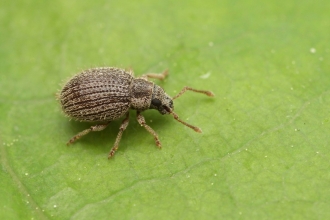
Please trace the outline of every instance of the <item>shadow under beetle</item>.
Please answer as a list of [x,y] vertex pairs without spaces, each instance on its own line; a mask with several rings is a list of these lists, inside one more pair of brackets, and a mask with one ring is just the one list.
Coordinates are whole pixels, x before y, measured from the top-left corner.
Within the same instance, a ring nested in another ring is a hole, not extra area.
[[173,100],[179,97],[188,90],[213,97],[214,95],[211,91],[199,90],[188,87],[184,87],[177,95],[172,98],[159,86],[148,80],[148,78],[153,78],[163,80],[168,74],[167,70],[160,74],[153,73],[145,74],[140,77],[135,78],[132,71],[127,71],[123,69],[112,67],[101,67],[88,69],[76,75],[66,83],[58,95],[62,109],[66,115],[78,121],[97,122],[104,123],[92,126],[88,129],[84,130],[73,137],[68,141],[68,145],[92,131],[99,131],[103,130],[108,126],[110,122],[125,116],[122,122],[116,139],[114,145],[109,153],[108,158],[112,157],[118,148],[120,140],[124,130],[126,129],[129,123],[129,109],[137,110],[137,121],[142,126],[154,137],[157,147],[162,148],[157,134],[151,127],[147,125],[144,118],[141,114],[142,111],[149,109],[157,109],[162,115],[167,114],[173,115],[174,119],[197,132],[202,133],[201,129],[195,126],[189,124],[179,119],[178,115],[174,111]]

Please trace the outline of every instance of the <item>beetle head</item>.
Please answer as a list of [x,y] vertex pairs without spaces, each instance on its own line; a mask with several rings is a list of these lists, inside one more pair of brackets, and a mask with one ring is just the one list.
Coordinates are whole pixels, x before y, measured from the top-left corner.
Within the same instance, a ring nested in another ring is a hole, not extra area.
[[155,84],[153,89],[153,93],[150,106],[149,108],[158,110],[161,114],[170,114],[173,110],[174,109],[173,102],[172,98],[168,95],[165,92],[161,87]]
[[173,115],[174,119],[186,126],[190,128],[199,133],[202,133],[201,129],[188,123],[181,120],[177,114],[173,111],[174,109],[173,102],[173,98],[172,98],[168,95],[165,92],[162,88],[155,84],[153,90],[152,96],[151,103],[149,108],[158,110],[161,114],[169,114]]

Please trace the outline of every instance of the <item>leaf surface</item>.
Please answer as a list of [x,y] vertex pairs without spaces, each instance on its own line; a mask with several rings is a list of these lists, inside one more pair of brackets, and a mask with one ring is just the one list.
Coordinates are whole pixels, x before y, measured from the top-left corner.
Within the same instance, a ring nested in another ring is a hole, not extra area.
[[[0,59],[0,151],[1,157],[0,186],[0,219],[216,219],[329,219],[330,215],[329,130],[330,85],[329,1],[312,2],[292,0],[284,2],[270,1],[158,1],[118,2],[100,1],[84,2],[59,0],[54,2],[5,1],[0,8]],[[120,121],[112,122],[106,130],[89,134],[68,148],[65,144],[71,137],[92,125],[68,120],[61,112],[55,95],[68,78],[84,69],[99,66],[115,66],[134,70],[136,76],[151,72],[161,72],[168,68],[170,74],[164,82],[154,81],[174,97],[184,86],[213,91],[216,96],[211,98],[189,91],[175,101],[175,112],[184,120],[201,128],[203,133],[199,134],[175,121],[171,116],[163,116],[154,110],[143,112],[147,122],[159,135],[163,148],[158,150],[151,135],[137,123],[134,111],[117,152],[111,160],[106,159],[118,132]]]

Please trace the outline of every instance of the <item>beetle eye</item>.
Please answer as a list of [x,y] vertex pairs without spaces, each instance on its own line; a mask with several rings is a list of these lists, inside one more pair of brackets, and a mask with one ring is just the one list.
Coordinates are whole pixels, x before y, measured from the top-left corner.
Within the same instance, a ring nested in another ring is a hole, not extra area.
[[151,104],[157,107],[158,107],[162,104],[160,100],[155,98],[153,100],[152,98]]

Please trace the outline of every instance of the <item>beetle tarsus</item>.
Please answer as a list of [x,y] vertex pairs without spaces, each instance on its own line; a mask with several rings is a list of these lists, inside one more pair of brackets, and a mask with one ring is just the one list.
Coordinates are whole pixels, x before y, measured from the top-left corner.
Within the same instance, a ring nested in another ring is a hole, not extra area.
[[108,154],[108,159],[109,159],[114,156],[114,155],[118,148],[118,146],[113,147],[110,151],[109,156]]
[[161,143],[158,138],[155,138],[155,141],[158,148],[161,149],[162,148]]

